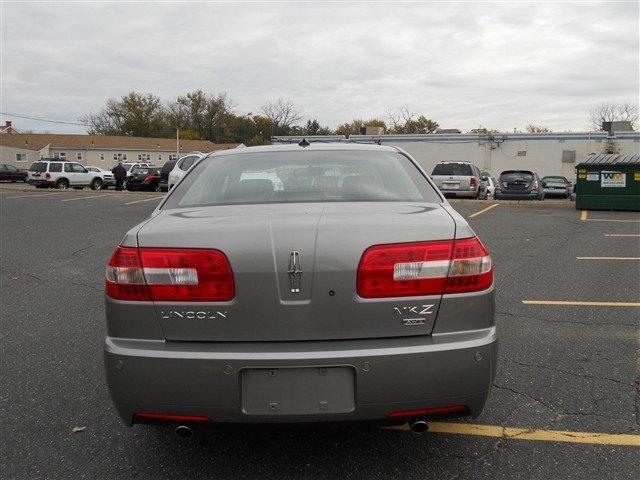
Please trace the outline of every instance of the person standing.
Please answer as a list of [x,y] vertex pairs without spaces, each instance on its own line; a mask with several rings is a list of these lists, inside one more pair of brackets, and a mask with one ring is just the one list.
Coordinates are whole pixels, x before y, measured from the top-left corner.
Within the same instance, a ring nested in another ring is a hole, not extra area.
[[123,188],[123,184],[127,176],[127,172],[120,161],[111,171],[113,174],[115,179],[116,185],[115,189],[120,192]]

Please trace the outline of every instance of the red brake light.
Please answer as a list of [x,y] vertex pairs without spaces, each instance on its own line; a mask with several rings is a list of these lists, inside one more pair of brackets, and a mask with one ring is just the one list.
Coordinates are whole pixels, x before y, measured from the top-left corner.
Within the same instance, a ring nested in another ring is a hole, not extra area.
[[153,174],[145,177],[144,182],[148,182],[147,183],[151,182],[154,178]]
[[151,421],[187,423],[208,423],[212,421],[209,417],[192,415],[159,413],[151,412],[137,412],[134,416],[134,422],[139,422],[143,420]]
[[51,177],[50,173],[48,172],[46,172],[45,175],[45,179],[49,180]]
[[195,302],[218,301],[229,301],[235,297],[235,287],[232,269],[225,255],[219,250],[207,249],[133,248],[129,247],[118,247],[108,265],[106,275],[106,292],[109,297],[117,299],[139,301],[149,300],[160,301],[190,301]]
[[388,414],[387,419],[397,419],[408,418],[425,417],[434,415],[461,414],[468,413],[469,411],[468,407],[464,405],[448,405],[450,406],[437,407],[424,409],[420,409],[401,411],[395,411]]
[[477,181],[475,177],[471,177],[470,180],[470,187],[475,187],[477,185]]
[[439,295],[446,293],[457,293],[477,291],[489,288],[493,281],[490,257],[482,244],[476,237],[456,240],[379,245],[371,247],[365,251],[359,265],[356,284],[358,296],[365,298],[401,297],[410,296]]
[[537,189],[538,187],[538,180],[534,180],[532,184],[532,189]]

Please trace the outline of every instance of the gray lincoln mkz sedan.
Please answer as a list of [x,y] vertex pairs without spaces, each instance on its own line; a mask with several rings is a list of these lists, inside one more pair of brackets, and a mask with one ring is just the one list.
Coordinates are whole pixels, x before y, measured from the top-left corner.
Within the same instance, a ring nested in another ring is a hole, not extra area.
[[238,149],[212,153],[191,170],[154,211],[150,218],[128,231],[106,268],[106,303],[107,335],[104,346],[106,377],[116,408],[125,423],[167,423],[181,436],[189,436],[194,428],[223,423],[313,422],[365,420],[411,424],[414,431],[425,430],[424,420],[439,416],[479,415],[488,399],[496,366],[497,339],[494,318],[494,288],[491,256],[465,220],[445,200],[415,161],[399,148],[353,144],[308,144],[305,140],[299,144]]

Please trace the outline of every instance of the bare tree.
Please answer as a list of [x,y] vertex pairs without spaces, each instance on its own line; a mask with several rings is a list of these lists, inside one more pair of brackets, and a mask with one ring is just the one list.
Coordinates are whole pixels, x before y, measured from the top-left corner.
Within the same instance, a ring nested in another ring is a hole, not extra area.
[[280,98],[274,101],[266,101],[261,107],[261,111],[278,129],[288,129],[296,122],[302,118],[300,111],[291,100]]
[[405,105],[396,110],[389,108],[387,110],[387,115],[389,119],[390,125],[392,130],[396,131],[400,131],[403,129],[404,125],[414,120],[417,115],[416,113],[411,112],[408,106]]
[[551,132],[551,129],[545,126],[532,124],[528,124],[526,127],[526,131],[530,133],[547,133]]
[[590,110],[589,115],[589,120],[592,128],[597,131],[602,130],[602,122],[623,121],[627,121],[631,122],[632,127],[635,131],[638,127],[638,103],[626,102],[620,104],[609,102],[605,102]]

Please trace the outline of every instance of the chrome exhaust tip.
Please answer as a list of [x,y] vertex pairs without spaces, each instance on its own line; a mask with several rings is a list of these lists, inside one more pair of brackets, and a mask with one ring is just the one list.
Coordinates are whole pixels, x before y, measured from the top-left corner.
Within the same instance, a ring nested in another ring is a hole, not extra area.
[[181,425],[175,428],[175,435],[182,439],[188,439],[192,437],[194,433],[192,429],[187,426]]
[[424,421],[420,420],[421,421],[417,421],[410,423],[410,429],[413,433],[417,434],[421,434],[427,431],[428,431],[428,423]]

